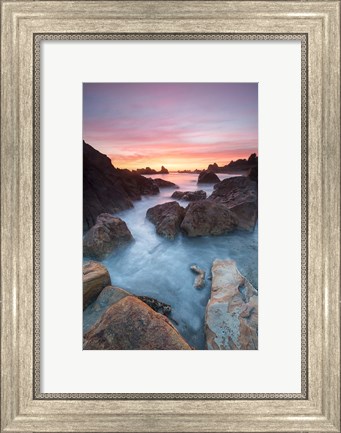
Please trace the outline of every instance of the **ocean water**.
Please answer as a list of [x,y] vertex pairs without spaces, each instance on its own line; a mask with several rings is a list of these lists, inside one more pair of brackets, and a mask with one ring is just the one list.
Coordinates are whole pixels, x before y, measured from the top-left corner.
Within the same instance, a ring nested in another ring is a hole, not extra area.
[[[171,305],[172,312],[169,318],[189,344],[196,349],[205,349],[204,323],[205,309],[210,296],[210,279],[212,262],[217,258],[222,259],[235,259],[240,272],[258,289],[258,233],[257,228],[251,233],[238,231],[224,236],[189,238],[181,234],[174,240],[168,240],[156,234],[155,226],[146,219],[146,212],[150,207],[173,200],[171,196],[175,188],[161,188],[159,196],[143,197],[141,201],[134,202],[134,208],[115,214],[125,221],[134,238],[134,242],[102,261],[109,271],[113,285],[121,287],[134,294],[149,296]],[[206,190],[208,196],[213,192],[213,185],[197,185],[198,174],[171,173],[167,175],[153,175],[152,178],[162,178],[178,185],[180,191],[194,191],[198,189]],[[189,269],[193,263],[206,271],[206,283],[204,288],[198,290],[193,286],[196,275]],[[221,180],[232,176],[217,174]],[[188,202],[177,200],[184,207],[188,206]]]

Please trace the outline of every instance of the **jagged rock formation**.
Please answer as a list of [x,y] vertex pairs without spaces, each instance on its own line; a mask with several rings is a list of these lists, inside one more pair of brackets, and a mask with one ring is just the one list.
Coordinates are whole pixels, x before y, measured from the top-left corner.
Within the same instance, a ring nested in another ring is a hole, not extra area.
[[97,216],[103,213],[113,213],[133,207],[132,201],[141,199],[141,195],[154,195],[159,193],[159,188],[152,180],[126,170],[121,170],[114,167],[108,157],[98,151],[88,144],[83,141],[83,231],[87,230],[95,224]]
[[254,153],[250,155],[248,159],[239,159],[235,161],[232,161],[228,164],[224,166],[219,167],[217,163],[210,164],[206,170],[211,171],[215,173],[235,173],[249,171],[251,168],[258,167],[258,158],[256,154],[257,153]]
[[169,174],[169,171],[163,166],[162,166],[160,171],[158,171],[149,167],[134,170],[131,172],[136,173],[141,175],[145,175],[162,174]]

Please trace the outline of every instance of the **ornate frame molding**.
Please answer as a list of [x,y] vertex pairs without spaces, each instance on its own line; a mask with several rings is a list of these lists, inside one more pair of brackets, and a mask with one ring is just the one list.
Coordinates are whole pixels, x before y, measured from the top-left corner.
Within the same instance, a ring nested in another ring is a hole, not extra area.
[[[2,1],[1,96],[2,125],[1,130],[1,411],[1,431],[239,431],[340,431],[340,303],[340,189],[334,180],[340,178],[340,129],[339,16],[340,4],[338,0],[292,2],[282,1],[183,1],[179,2],[127,1],[9,1]],[[305,67],[302,71],[302,109],[302,162],[302,242],[303,272],[302,315],[310,320],[303,323],[302,368],[304,373],[301,395],[272,394],[192,395],[188,398],[180,395],[119,395],[113,400],[111,395],[39,394],[39,333],[38,283],[39,261],[39,180],[38,174],[39,102],[39,70],[37,48],[41,39],[101,39],[114,37],[122,39],[169,38],[176,39],[256,38],[301,39]]]

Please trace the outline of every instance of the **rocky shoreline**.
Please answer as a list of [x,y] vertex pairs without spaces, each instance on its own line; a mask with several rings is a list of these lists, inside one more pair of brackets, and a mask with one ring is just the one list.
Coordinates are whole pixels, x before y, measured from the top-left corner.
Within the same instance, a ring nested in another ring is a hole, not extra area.
[[[125,248],[134,248],[134,238],[126,222],[113,214],[134,207],[133,202],[145,196],[154,196],[160,193],[160,188],[174,192],[170,195],[171,201],[150,207],[145,214],[147,220],[154,225],[156,234],[172,242],[179,238],[191,239],[199,237],[229,235],[235,232],[252,232],[257,224],[258,214],[258,160],[251,156],[247,162],[250,167],[245,176],[236,176],[221,180],[213,170],[205,170],[198,173],[197,184],[209,184],[214,185],[212,193],[207,197],[206,191],[199,188],[195,191],[174,191],[180,186],[161,178],[152,179],[142,176],[141,172],[150,168],[133,171],[117,169],[112,164],[110,159],[83,141],[84,157],[84,170],[83,255],[88,261],[83,266],[84,350],[189,350],[193,349],[175,327],[176,322],[172,315],[172,306],[149,296],[136,296],[128,290],[112,283],[108,270],[100,261],[117,254]],[[234,260],[216,258],[210,265],[211,277],[196,264],[188,265],[194,274],[193,289],[199,290],[210,285],[210,295],[205,312],[205,333],[206,349],[233,350],[258,349],[258,292],[245,277],[241,275]],[[160,174],[166,174],[167,169],[162,167]]]
[[[123,289],[112,284],[107,269],[98,262],[91,261],[84,264],[83,269],[83,304],[85,308],[83,328],[83,349],[88,350],[193,350],[173,325],[171,317],[171,306],[152,298],[144,296],[136,296]],[[238,271],[236,264],[233,260],[214,260],[212,267],[212,281],[210,298],[206,308],[205,324],[206,349],[211,350],[256,350],[258,346],[258,292]],[[205,281],[205,273],[195,265],[191,267],[198,274],[194,286],[199,289]]]

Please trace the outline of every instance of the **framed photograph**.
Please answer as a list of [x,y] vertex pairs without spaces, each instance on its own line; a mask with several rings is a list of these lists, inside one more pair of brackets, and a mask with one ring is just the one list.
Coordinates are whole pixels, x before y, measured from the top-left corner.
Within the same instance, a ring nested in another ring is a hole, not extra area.
[[1,70],[1,432],[175,432],[312,431],[340,432],[340,2],[232,1],[58,1],[31,2],[2,1]]

